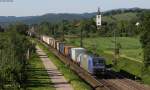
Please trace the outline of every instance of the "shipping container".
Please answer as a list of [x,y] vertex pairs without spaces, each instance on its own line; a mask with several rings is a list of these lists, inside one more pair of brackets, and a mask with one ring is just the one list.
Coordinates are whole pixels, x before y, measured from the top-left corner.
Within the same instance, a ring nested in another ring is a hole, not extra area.
[[43,41],[47,44],[49,44],[49,37],[47,36],[43,36]]
[[66,45],[65,47],[64,45],[64,55],[67,57],[69,57],[69,49],[74,48],[76,47],[74,46],[70,46]]
[[101,57],[95,57],[91,55],[84,54],[84,56],[83,54],[80,60],[80,67],[81,67],[87,71],[88,72],[92,74],[96,74],[104,72],[105,68],[105,59]]
[[52,47],[53,38],[50,38],[50,46]]
[[51,47],[51,39],[49,39],[49,44]]
[[54,48],[55,43],[55,39],[53,39],[53,42],[52,47]]
[[55,46],[55,42],[56,40],[54,38],[53,43],[53,47],[52,45],[53,49]]
[[59,51],[59,43],[61,42],[57,42],[57,51]]
[[92,67],[93,69],[92,61],[92,57],[90,55],[84,54],[81,58],[80,63],[80,67],[81,67],[90,73],[93,73]]
[[53,38],[50,38],[49,42],[51,43],[49,43],[52,48],[52,42]]
[[81,53],[85,53],[86,50],[83,48],[71,48],[71,58],[75,63],[79,54],[80,56]]
[[60,42],[57,40],[55,40],[54,48],[57,49],[57,42]]
[[50,38],[50,43],[51,41],[50,45],[52,48],[53,38]]
[[72,48],[69,47],[68,50],[68,56],[67,57],[71,59],[72,56],[71,51]]
[[57,44],[58,40],[54,40],[53,48],[57,48]]
[[78,55],[77,60],[77,62],[80,66],[80,62],[83,57],[83,55],[86,53],[80,53],[82,54]]
[[63,54],[64,52],[64,45],[66,45],[62,42],[60,42],[59,45],[59,52]]

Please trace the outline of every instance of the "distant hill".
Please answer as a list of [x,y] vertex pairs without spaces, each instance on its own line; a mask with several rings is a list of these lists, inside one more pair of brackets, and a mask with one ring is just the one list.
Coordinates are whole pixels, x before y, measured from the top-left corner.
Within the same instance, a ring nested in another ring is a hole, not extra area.
[[54,22],[54,23],[62,21],[63,19],[71,21],[73,20],[77,20],[90,18],[96,15],[96,13],[91,13],[77,14],[71,14],[63,13],[65,14],[60,14],[48,13],[50,14],[46,14],[41,16],[32,16],[22,17],[8,16],[9,17],[4,16],[0,16],[0,25],[4,25],[9,24],[15,22],[23,22],[27,24],[32,24],[39,23],[43,21]]
[[95,13],[91,13],[77,14],[66,14],[68,13],[61,14],[57,14],[49,13],[51,14],[47,14],[40,16],[36,16],[29,19],[23,20],[25,23],[29,23],[32,24],[36,22],[39,23],[43,21],[54,22],[54,23],[59,22],[63,20],[70,20],[68,21],[77,20],[91,18],[97,14]]
[[[45,21],[56,23],[62,21],[63,19],[71,21],[74,20],[86,19],[90,18],[95,17],[96,13],[97,12],[92,12],[94,13],[90,13],[76,14],[70,14],[66,13],[58,14],[51,13],[39,16],[31,16],[23,17],[7,16],[9,17],[4,16],[0,16],[0,25],[7,25],[11,23],[18,22],[23,22],[27,24],[32,24],[39,23]],[[148,9],[132,8],[128,9],[119,9],[107,11],[106,12],[102,12],[103,16],[104,21],[105,20],[109,20],[110,19],[109,16],[113,16],[117,19],[122,19],[126,20],[124,19],[136,18],[137,14],[142,12],[145,11],[150,10]]]

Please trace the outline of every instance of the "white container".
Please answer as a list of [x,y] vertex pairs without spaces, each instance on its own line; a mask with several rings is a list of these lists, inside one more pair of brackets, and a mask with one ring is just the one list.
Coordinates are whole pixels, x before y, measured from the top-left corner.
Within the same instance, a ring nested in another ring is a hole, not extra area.
[[85,53],[86,50],[83,48],[71,48],[71,59],[75,62],[77,62],[77,58],[81,53]]
[[55,41],[56,40],[52,39],[52,43],[51,46],[54,47],[54,43]]
[[49,39],[49,46],[51,43],[51,39]]
[[83,56],[85,53],[82,53],[78,55],[77,59],[77,63],[80,64],[81,60],[82,60]]
[[48,44],[49,44],[49,37],[45,36],[43,36],[43,41]]
[[52,39],[54,38],[49,37],[49,44],[51,47]]
[[52,46],[53,39],[51,37],[50,40],[50,46]]
[[44,36],[43,34],[42,39],[43,41],[49,45],[51,45],[53,38],[48,36]]
[[59,43],[61,42],[57,42],[57,49],[59,52]]
[[49,37],[46,37],[46,41],[49,46]]

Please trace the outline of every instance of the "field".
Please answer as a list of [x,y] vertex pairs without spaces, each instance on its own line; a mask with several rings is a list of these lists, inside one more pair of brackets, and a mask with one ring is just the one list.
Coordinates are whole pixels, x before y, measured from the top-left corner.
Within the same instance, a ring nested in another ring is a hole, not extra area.
[[[141,47],[141,43],[140,45],[139,39],[135,38],[123,37],[117,37],[117,43],[120,43],[121,44],[120,55],[124,57],[136,59],[135,60],[143,61],[143,53]],[[93,51],[93,50],[100,54],[102,53],[113,54],[114,44],[114,38],[112,37],[98,37],[96,38],[89,38],[83,39],[84,46],[83,44],[83,46],[88,49]],[[73,45],[80,46],[80,39],[65,39],[67,40],[66,42]]]
[[[139,13],[135,13],[130,12],[126,13],[125,13],[113,15],[114,18],[118,21],[125,20],[129,21],[133,19],[137,19],[137,14]],[[113,21],[111,17],[109,16],[104,16],[102,19],[105,21]]]

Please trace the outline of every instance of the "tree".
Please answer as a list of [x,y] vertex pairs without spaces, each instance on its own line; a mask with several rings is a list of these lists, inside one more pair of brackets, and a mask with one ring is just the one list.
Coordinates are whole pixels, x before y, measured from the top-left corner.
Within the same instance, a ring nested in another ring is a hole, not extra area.
[[27,25],[23,23],[16,23],[15,28],[17,31],[18,32],[21,34],[27,35],[28,25]]
[[48,22],[42,22],[41,24],[40,22],[39,28],[39,32],[40,34],[51,35],[50,27],[50,23]]
[[4,30],[0,25],[0,32],[4,32]]
[[28,50],[32,52],[34,51],[32,50],[30,50],[34,48],[33,45],[24,34],[26,34],[21,31],[20,33],[21,28],[20,25],[11,25],[8,31],[3,33],[0,33],[0,90],[23,90],[21,89],[25,88],[25,84],[27,79],[27,71],[26,73],[27,65],[27,54]]
[[148,67],[150,64],[150,27],[149,29],[150,23],[150,12],[145,12],[143,16],[142,14],[143,19],[141,20],[142,22],[141,21],[142,25],[142,30],[141,28],[142,32],[142,33],[140,41],[141,41],[144,53],[144,59],[145,67]]

